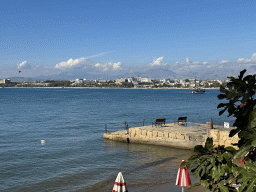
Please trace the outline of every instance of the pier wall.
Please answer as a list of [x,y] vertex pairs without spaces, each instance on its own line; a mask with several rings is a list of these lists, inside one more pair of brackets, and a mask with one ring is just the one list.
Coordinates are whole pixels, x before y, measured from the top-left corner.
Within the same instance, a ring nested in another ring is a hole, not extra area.
[[223,145],[226,147],[231,146],[237,149],[239,148],[237,147],[232,145],[232,143],[238,143],[239,139],[237,134],[232,137],[233,138],[229,137],[229,132],[231,131],[227,130],[224,130],[212,129],[210,133],[211,133],[210,136],[211,137],[213,138],[213,144],[217,146],[220,145],[220,146]]
[[143,127],[136,128],[130,128],[129,131],[124,130],[110,133],[104,133],[104,138],[114,140],[135,143],[141,143],[148,144],[161,145],[179,148],[183,148],[192,149],[197,145],[204,145],[206,140],[208,136],[213,138],[213,144],[217,146],[217,145],[232,146],[231,142],[232,143],[237,143],[239,139],[237,135],[231,138],[230,139],[229,134],[230,130],[211,129],[210,132],[204,134],[200,133],[196,133],[188,132],[190,133],[175,131],[165,131],[151,130],[143,129]]

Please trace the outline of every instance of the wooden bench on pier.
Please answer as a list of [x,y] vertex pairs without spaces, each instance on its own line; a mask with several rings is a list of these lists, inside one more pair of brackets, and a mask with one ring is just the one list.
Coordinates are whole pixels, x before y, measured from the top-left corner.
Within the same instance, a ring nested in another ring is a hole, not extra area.
[[165,126],[165,120],[167,119],[156,119],[155,122],[152,122],[152,128],[154,124],[155,126],[160,125],[162,126],[163,123]]
[[182,125],[186,125],[187,121],[187,117],[178,117],[178,121],[177,119],[174,123],[178,123],[178,126],[180,122]]

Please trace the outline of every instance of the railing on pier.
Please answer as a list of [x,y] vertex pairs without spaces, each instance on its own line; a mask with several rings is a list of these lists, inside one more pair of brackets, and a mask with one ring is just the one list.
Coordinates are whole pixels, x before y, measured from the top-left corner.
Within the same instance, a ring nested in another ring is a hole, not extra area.
[[[110,132],[114,132],[122,130],[127,130],[127,134],[129,130],[129,128],[135,127],[138,127],[152,125],[152,122],[155,122],[156,119],[161,118],[165,118],[166,120],[166,124],[174,123],[174,121],[178,119],[178,117],[174,117],[158,116],[160,117],[152,118],[146,118],[130,121],[119,121],[121,122],[116,121],[113,123],[110,122],[105,124],[105,133]],[[235,119],[233,118],[219,118],[215,117],[211,118],[200,118],[187,115],[188,116],[188,120],[186,121],[196,123],[207,124],[207,122],[211,122],[211,126],[209,123],[208,127],[205,128],[208,135],[209,130],[208,129],[209,126],[209,129],[214,128],[216,129],[221,128],[227,128],[223,125],[229,125],[229,127],[232,127],[235,121]]]

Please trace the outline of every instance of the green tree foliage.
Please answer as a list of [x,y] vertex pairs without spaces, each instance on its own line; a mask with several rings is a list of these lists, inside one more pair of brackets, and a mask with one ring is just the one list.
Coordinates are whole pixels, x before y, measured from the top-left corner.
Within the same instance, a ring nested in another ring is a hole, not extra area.
[[[221,94],[217,95],[219,99],[226,99],[228,103],[220,103],[216,108],[223,108],[219,113],[220,116],[226,111],[228,112],[228,116],[232,116],[236,118],[234,125],[236,129],[231,130],[229,136],[232,137],[237,133],[240,141],[236,144],[232,144],[238,146],[238,150],[232,147],[214,146],[212,138],[207,138],[204,148],[202,145],[198,145],[193,149],[198,153],[190,157],[187,162],[182,163],[181,167],[187,165],[195,177],[201,180],[199,184],[190,185],[192,187],[195,185],[203,185],[206,191],[220,191],[222,192],[237,191],[231,184],[233,182],[240,183],[239,192],[249,192],[256,191],[256,151],[254,151],[256,146],[256,101],[254,98],[256,85],[255,75],[248,75],[244,77],[246,70],[242,70],[238,78],[228,77],[230,81],[227,85],[227,90],[221,85],[220,90]],[[236,158],[240,159],[245,158],[245,167],[238,166],[232,162]]]

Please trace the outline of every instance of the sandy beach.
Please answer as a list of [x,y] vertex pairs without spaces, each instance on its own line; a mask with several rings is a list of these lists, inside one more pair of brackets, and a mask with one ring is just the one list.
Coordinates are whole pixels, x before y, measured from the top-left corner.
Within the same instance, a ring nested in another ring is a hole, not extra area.
[[[171,181],[173,182],[167,183],[156,185],[150,185],[144,186],[130,187],[128,190],[131,192],[181,192],[182,190],[182,188],[178,186],[175,185],[175,181]],[[197,187],[189,188],[191,189],[184,188],[185,190],[183,191],[192,192],[203,192],[204,190],[204,188],[200,186],[195,186]],[[190,174],[191,182],[193,184],[198,182],[194,176]]]
[[[176,185],[176,179],[178,170],[178,166],[180,162],[180,158],[175,159],[171,159],[155,166],[150,167],[146,167],[141,170],[127,174],[124,174],[124,179],[126,183],[129,192],[181,192],[182,188]],[[111,179],[95,188],[84,190],[78,190],[84,192],[94,191],[95,192],[109,192],[113,190],[114,183],[116,176]],[[185,188],[185,192],[203,192],[204,188],[201,186],[196,186],[189,189]],[[187,150],[186,154],[182,153],[179,156],[185,160],[194,153],[192,150]],[[200,182],[192,175],[190,171],[189,173],[192,184]],[[235,159],[233,162],[239,166],[244,166],[240,159]]]
[[[128,191],[131,192],[181,192],[182,190],[182,188],[178,186],[175,185],[175,180],[170,181],[170,182],[155,184],[156,183],[149,184],[147,183],[145,184],[129,185],[129,180],[126,180],[127,186]],[[85,190],[81,190],[81,192],[93,191],[98,192],[108,192],[112,191],[113,187],[113,180],[111,183],[111,181],[107,184],[108,185],[101,188]],[[196,186],[190,189],[184,188],[186,192],[203,192],[204,190],[205,189],[201,186]],[[191,174],[190,173],[191,183],[193,184],[198,182],[195,177]],[[149,174],[148,177],[151,177]]]
[[[193,150],[181,150],[180,155],[173,158],[170,158],[158,164],[151,166],[147,166],[140,169],[134,170],[128,173],[123,172],[123,176],[127,186],[129,192],[178,192],[183,191],[181,187],[174,185],[176,184],[176,180],[178,169],[179,164],[182,159],[187,160],[190,156],[194,154]],[[112,191],[115,181],[117,175],[113,175],[113,177],[108,180],[98,184],[89,189],[77,190],[80,192],[87,192],[91,191],[98,192],[107,192]],[[203,191],[203,188],[198,186],[193,188],[184,190],[190,192],[198,192]],[[190,172],[191,184],[198,183],[198,182],[194,176]],[[174,153],[178,153],[179,149],[173,149]]]

